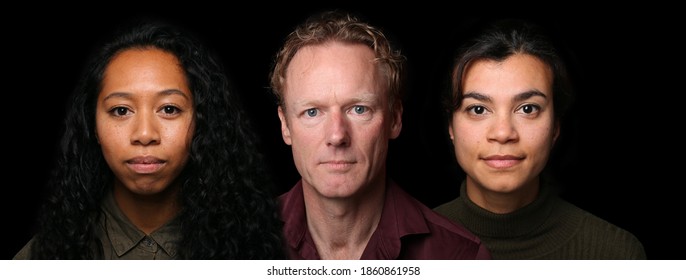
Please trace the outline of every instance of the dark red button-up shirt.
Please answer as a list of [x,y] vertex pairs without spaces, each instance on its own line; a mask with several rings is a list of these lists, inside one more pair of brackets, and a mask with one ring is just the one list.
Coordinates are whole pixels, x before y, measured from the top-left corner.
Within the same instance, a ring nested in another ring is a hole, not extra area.
[[[430,209],[404,191],[396,184],[390,180],[385,194],[385,200],[379,224],[370,239],[360,259],[375,259],[379,260],[392,259],[491,259],[490,254],[477,237],[461,226],[454,223]],[[281,216],[284,223],[284,234],[286,239],[288,254],[291,259],[306,259],[315,260],[320,258],[313,240],[309,232],[305,212],[302,181],[299,181],[292,189],[279,197],[279,204]]]

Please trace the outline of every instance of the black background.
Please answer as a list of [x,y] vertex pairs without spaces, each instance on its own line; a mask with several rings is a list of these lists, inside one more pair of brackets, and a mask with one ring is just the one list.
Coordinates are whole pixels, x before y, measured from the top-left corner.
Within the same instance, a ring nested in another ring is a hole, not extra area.
[[673,106],[683,93],[683,87],[670,86],[684,73],[679,53],[670,50],[669,16],[659,13],[658,21],[646,19],[645,13],[620,13],[615,10],[579,9],[560,17],[561,7],[534,12],[521,7],[481,8],[426,5],[389,8],[365,8],[353,5],[335,5],[307,8],[291,6],[235,9],[199,4],[192,7],[152,7],[134,6],[120,9],[84,7],[86,13],[59,7],[45,7],[7,11],[19,18],[10,22],[3,21],[3,82],[5,111],[3,125],[3,186],[1,195],[3,233],[0,259],[10,259],[31,237],[35,216],[48,174],[53,165],[67,96],[75,85],[87,56],[101,37],[124,20],[141,17],[160,18],[192,30],[220,55],[236,87],[245,98],[247,110],[253,118],[263,142],[263,150],[282,193],[291,187],[299,177],[293,165],[289,147],[282,142],[274,100],[268,88],[268,76],[273,57],[287,33],[311,13],[326,8],[339,8],[357,13],[364,19],[382,28],[408,59],[409,76],[401,136],[390,143],[389,174],[403,187],[431,208],[457,197],[461,175],[453,157],[438,103],[455,45],[467,29],[484,19],[501,16],[529,18],[553,30],[557,41],[562,43],[577,89],[577,103],[564,127],[560,145],[562,153],[551,162],[565,185],[562,195],[569,201],[635,234],[642,242],[650,259],[683,259],[684,244],[678,241],[682,231],[675,229],[684,221],[679,197],[684,184],[675,178],[684,168],[679,110]]

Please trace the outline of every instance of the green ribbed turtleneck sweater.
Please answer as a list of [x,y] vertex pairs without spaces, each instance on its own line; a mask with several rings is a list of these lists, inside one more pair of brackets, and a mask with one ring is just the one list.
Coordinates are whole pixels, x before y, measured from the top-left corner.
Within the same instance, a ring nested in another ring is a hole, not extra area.
[[511,213],[497,214],[482,208],[467,199],[465,182],[461,186],[459,197],[435,208],[437,212],[464,226],[479,237],[491,253],[494,259],[646,259],[645,251],[639,240],[632,234],[561,199],[552,193],[549,187],[543,185],[536,200],[526,206]]

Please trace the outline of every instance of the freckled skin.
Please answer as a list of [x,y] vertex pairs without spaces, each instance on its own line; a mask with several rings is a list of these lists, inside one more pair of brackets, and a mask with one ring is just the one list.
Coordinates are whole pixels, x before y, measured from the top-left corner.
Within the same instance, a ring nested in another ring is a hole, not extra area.
[[123,52],[114,57],[106,69],[103,81],[103,87],[98,97],[96,112],[96,126],[98,139],[104,156],[115,177],[115,190],[125,190],[131,194],[149,196],[162,193],[172,184],[182,171],[188,159],[190,141],[193,134],[193,99],[185,75],[175,56],[157,49],[131,49]]

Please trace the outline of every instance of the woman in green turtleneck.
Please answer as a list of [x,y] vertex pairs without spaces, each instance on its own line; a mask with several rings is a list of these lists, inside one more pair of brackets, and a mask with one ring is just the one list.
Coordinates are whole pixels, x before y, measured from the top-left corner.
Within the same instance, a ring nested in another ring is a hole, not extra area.
[[466,44],[457,57],[452,71],[450,93],[446,103],[449,116],[449,131],[458,163],[466,173],[466,179],[462,184],[459,198],[435,208],[438,212],[465,226],[478,236],[496,259],[646,259],[643,246],[634,235],[558,198],[553,191],[551,184],[542,174],[560,130],[560,119],[571,100],[571,90],[565,68],[552,43],[533,25],[524,22],[511,20],[498,22]]

